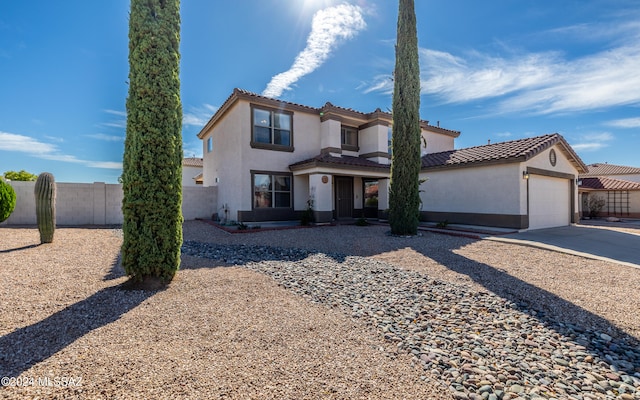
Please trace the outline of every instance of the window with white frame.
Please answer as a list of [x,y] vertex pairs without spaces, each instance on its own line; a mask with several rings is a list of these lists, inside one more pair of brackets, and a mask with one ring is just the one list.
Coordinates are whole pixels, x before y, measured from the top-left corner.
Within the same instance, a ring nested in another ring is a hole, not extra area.
[[288,112],[276,110],[271,110],[264,108],[252,107],[252,140],[251,142],[253,147],[270,148],[276,149],[282,147],[288,148],[292,146],[292,114]]
[[291,175],[284,175],[265,173],[252,173],[253,189],[253,208],[291,208]]

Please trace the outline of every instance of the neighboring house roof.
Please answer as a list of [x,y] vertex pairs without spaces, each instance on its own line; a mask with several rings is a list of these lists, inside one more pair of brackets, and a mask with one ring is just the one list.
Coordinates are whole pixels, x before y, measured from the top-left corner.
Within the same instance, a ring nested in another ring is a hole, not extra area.
[[595,177],[600,176],[623,175],[627,175],[640,174],[640,168],[625,166],[616,165],[605,163],[596,163],[588,165],[588,172],[580,175],[580,177]]
[[193,178],[197,184],[198,183],[202,184],[203,182],[203,174],[202,172],[193,177]]
[[435,168],[475,166],[479,164],[490,164],[520,162],[528,160],[547,149],[558,144],[569,160],[579,172],[586,172],[587,167],[566,141],[560,134],[555,133],[546,135],[510,141],[442,152],[427,154],[422,157],[422,169],[428,169]]
[[388,171],[390,169],[390,165],[386,164],[381,164],[364,158],[344,155],[340,157],[332,156],[328,153],[325,153],[309,159],[294,163],[289,166],[290,170],[293,171],[316,167],[331,167],[349,169],[367,169],[384,170]]
[[202,168],[203,166],[203,158],[191,157],[187,157],[183,159],[182,165],[186,167],[198,167]]
[[[242,100],[250,101],[274,108],[283,109],[291,111],[298,111],[316,114],[322,118],[330,118],[331,115],[335,115],[339,118],[343,117],[361,121],[382,120],[388,125],[392,122],[392,117],[391,113],[383,112],[379,108],[371,113],[363,113],[352,109],[335,106],[328,101],[323,107],[317,108],[280,100],[260,95],[243,89],[235,88],[233,92],[205,125],[198,134],[198,138],[202,139],[212,126],[216,124],[237,101]],[[460,132],[429,125],[428,121],[421,121],[421,128],[458,138]]]
[[596,190],[640,190],[640,183],[605,177],[589,177],[585,178],[580,178],[582,182],[579,189]]

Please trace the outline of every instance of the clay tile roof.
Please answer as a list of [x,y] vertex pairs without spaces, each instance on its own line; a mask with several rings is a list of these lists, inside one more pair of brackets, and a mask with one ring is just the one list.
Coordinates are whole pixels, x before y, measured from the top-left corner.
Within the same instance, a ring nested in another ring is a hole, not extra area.
[[342,156],[340,157],[332,156],[328,153],[325,153],[306,160],[294,163],[288,167],[292,170],[296,170],[313,167],[321,166],[334,167],[359,168],[370,169],[389,170],[390,166],[386,164],[380,164],[364,158],[351,156]]
[[588,165],[588,172],[579,176],[584,177],[594,177],[598,176],[619,175],[623,175],[640,174],[640,168],[625,166],[616,165],[605,163],[596,163]]
[[452,166],[461,166],[482,163],[515,162],[520,162],[525,161],[535,156],[545,150],[559,143],[560,143],[568,156],[579,171],[586,171],[586,166],[561,135],[555,133],[534,137],[455,150],[437,153],[428,154],[422,157],[422,168],[434,168]]
[[283,104],[286,104],[301,108],[306,109],[310,111],[317,112],[318,110],[317,108],[296,103],[281,100],[265,96],[249,91],[245,90],[246,89],[235,88],[233,93],[231,96],[235,95],[243,97],[248,97],[270,101],[276,101]]
[[203,158],[191,157],[187,157],[183,159],[182,165],[186,167],[203,167]]
[[[239,88],[235,88],[232,93],[218,109],[197,135],[200,139],[204,138],[206,133],[235,103],[239,98],[274,107],[282,107],[291,110],[319,114],[326,112],[334,112],[341,115],[346,115],[365,120],[381,116],[385,118],[391,119],[391,114],[387,112],[383,112],[378,108],[374,111],[370,113],[365,113],[348,108],[336,106],[327,101],[322,107],[318,108],[268,97]],[[422,128],[454,137],[458,137],[461,132],[429,125],[427,120],[420,120]]]
[[604,177],[588,177],[586,178],[581,178],[582,183],[580,187],[586,189],[601,190],[640,190],[640,183]]

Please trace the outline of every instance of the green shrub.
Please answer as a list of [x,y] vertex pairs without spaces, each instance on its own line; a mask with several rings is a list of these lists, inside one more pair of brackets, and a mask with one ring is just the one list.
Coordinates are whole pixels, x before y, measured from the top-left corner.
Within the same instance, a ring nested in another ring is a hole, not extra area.
[[314,220],[313,200],[314,199],[310,198],[307,201],[307,208],[302,212],[301,219],[301,225],[306,226],[310,225]]
[[367,220],[363,217],[357,219],[356,224],[358,226],[368,226],[369,224]]
[[11,214],[15,208],[16,202],[16,195],[14,190],[12,186],[0,179],[0,222],[5,221]]
[[590,195],[588,201],[589,217],[596,218],[602,210],[606,204],[605,200],[602,196],[596,195]]

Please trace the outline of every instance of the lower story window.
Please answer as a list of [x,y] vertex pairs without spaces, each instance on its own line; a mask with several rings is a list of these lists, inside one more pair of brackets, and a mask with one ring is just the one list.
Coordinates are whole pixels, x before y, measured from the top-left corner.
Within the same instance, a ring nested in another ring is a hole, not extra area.
[[291,176],[286,175],[268,174],[257,173],[253,175],[253,202],[254,208],[291,208]]

